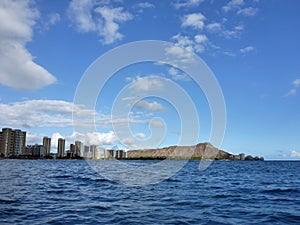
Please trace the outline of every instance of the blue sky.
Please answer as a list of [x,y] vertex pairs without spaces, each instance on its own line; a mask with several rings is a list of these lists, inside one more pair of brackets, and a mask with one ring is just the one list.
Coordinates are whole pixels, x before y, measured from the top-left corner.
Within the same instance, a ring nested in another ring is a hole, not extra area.
[[[73,101],[77,86],[87,68],[100,56],[112,49],[126,43],[145,40],[161,40],[170,42],[201,57],[213,72],[223,92],[227,113],[227,128],[221,148],[230,152],[265,156],[268,159],[291,159],[300,158],[300,103],[300,52],[299,1],[291,0],[264,1],[260,0],[234,0],[222,1],[206,0],[151,1],[101,0],[19,1],[1,0],[0,5],[0,100],[0,119],[1,127],[20,128],[27,131],[27,144],[41,143],[43,135],[52,136],[52,147],[54,152],[58,136],[66,138],[68,144],[77,139],[83,140],[86,144],[98,144],[104,146],[118,146],[122,148],[160,147],[177,144],[180,132],[180,113],[166,100],[153,96],[142,99],[133,106],[130,116],[130,122],[132,137],[126,137],[116,133],[111,124],[122,128],[129,118],[119,118],[111,119],[111,110],[118,93],[127,85],[140,88],[158,88],[157,77],[168,79],[177,84],[189,94],[199,114],[200,128],[200,135],[197,142],[208,141],[210,137],[211,117],[209,106],[204,94],[189,76],[173,67],[156,63],[141,63],[123,68],[115,74],[106,84],[98,98],[95,110],[97,116],[96,131],[88,134],[73,132],[72,115],[73,105]],[[163,133],[162,139],[155,143],[147,143],[151,135],[149,123],[153,125],[153,133]]]

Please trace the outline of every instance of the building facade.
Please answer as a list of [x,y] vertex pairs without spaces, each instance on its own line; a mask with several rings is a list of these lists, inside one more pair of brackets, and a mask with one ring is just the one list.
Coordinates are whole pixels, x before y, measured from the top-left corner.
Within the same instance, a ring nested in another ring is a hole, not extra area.
[[82,142],[80,141],[75,141],[75,157],[76,155],[79,156],[83,157],[84,153],[84,146]]
[[0,131],[0,152],[1,156],[8,157],[18,156],[23,155],[25,154],[26,136],[26,132],[22,131],[18,129],[14,130],[10,128],[3,128],[1,133]]
[[37,144],[33,145],[28,145],[26,146],[25,155],[27,156],[31,156],[35,158],[44,158],[46,155],[46,149],[44,145],[40,145]]
[[58,140],[57,155],[58,158],[63,158],[65,155],[65,139],[59,138]]
[[43,146],[45,147],[46,155],[47,156],[51,155],[50,154],[51,148],[51,138],[50,138],[46,136],[44,137],[43,138]]

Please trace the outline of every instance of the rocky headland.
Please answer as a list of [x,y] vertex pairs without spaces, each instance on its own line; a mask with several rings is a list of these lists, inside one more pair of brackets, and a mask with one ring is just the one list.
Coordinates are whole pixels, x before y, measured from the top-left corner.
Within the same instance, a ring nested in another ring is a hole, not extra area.
[[254,161],[264,160],[264,158],[256,156],[254,157],[250,155],[246,156],[242,153],[238,155],[234,155],[225,151],[219,149],[215,147],[211,144],[206,142],[207,143],[200,143],[194,146],[173,146],[157,149],[132,150],[127,151],[127,159],[167,159],[165,158],[173,159],[177,159],[212,160],[246,160],[251,161],[256,160]]

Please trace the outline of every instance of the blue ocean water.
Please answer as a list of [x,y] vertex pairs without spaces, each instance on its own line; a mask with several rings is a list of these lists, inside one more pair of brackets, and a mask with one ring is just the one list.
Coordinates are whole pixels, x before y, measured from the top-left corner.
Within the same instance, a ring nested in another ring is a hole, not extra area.
[[[300,224],[300,162],[291,162],[269,161],[261,162],[239,161],[216,161],[206,170],[202,172],[198,171],[199,161],[191,161],[178,173],[172,177],[158,184],[140,187],[128,187],[105,179],[93,171],[85,161],[49,160],[0,160],[0,224],[156,224]],[[138,161],[145,164],[154,163],[149,161]]]

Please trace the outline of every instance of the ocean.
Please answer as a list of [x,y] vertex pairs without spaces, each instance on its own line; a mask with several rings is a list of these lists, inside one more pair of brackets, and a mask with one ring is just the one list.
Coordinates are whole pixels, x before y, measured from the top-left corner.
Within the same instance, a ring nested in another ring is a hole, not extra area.
[[[93,170],[85,160],[0,160],[0,224],[140,224],[300,224],[300,161],[215,161],[205,171],[199,172],[199,161],[190,161],[175,175],[159,183],[146,186],[138,186],[132,187],[113,182],[104,178]],[[156,162],[150,161],[134,161],[129,163],[146,165]],[[111,161],[105,161],[107,166]],[[115,171],[118,168],[110,168]]]

